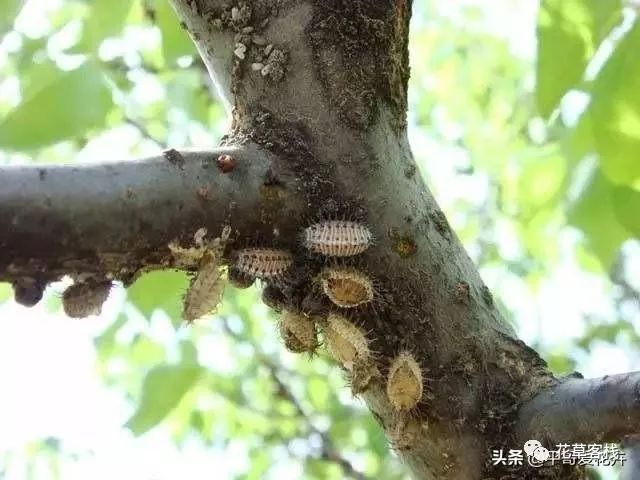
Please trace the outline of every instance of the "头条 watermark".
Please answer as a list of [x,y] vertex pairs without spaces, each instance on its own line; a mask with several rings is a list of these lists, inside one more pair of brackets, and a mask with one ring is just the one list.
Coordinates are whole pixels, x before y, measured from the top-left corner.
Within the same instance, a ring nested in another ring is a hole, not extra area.
[[571,444],[563,443],[557,444],[555,449],[546,449],[538,440],[528,440],[521,449],[492,449],[491,454],[491,461],[494,466],[500,465],[517,467],[527,465],[534,467],[552,466],[560,464],[569,465],[600,466],[623,465],[626,459],[625,452],[618,445],[606,443],[602,444],[589,444],[577,443]]

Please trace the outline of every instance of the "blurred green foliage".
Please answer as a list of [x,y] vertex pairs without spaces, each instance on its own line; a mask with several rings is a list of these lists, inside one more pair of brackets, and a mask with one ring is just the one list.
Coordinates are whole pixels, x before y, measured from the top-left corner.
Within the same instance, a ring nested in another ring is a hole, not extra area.
[[[638,155],[640,144],[640,94],[639,67],[635,59],[640,43],[640,22],[630,10],[623,23],[623,5],[621,1],[573,0],[568,1],[544,0],[541,5],[538,27],[538,57],[536,95],[539,111],[545,118],[559,113],[555,126],[555,138],[571,137],[571,141],[580,143],[583,148],[578,150],[567,149],[569,160],[573,173],[580,172],[580,164],[597,159],[584,188],[573,201],[569,217],[569,222],[583,231],[590,247],[606,269],[611,267],[624,240],[631,237],[638,238],[640,222],[640,200],[635,189],[639,188],[640,162]],[[588,105],[583,112],[576,112],[575,106],[560,103],[569,94],[578,92],[588,95]]]
[[[618,0],[541,0],[537,22],[537,57],[519,53],[490,21],[503,7],[490,2],[447,7],[448,2],[416,2],[411,35],[412,70],[409,117],[416,158],[424,175],[482,272],[500,272],[492,286],[505,313],[520,328],[527,311],[511,298],[515,287],[536,295],[560,265],[568,262],[581,273],[604,279],[610,274],[611,315],[585,312],[582,332],[570,342],[547,344],[539,337],[533,341],[557,374],[580,368],[579,356],[604,342],[640,348],[637,311],[628,307],[636,294],[625,273],[622,245],[640,237],[640,62],[640,20]],[[304,465],[304,478],[339,479],[345,474],[338,458],[354,463],[368,478],[405,478],[404,469],[388,450],[383,433],[359,402],[350,398],[343,376],[327,358],[296,357],[284,351],[277,337],[274,314],[260,304],[258,288],[240,291],[229,288],[219,314],[188,327],[181,324],[180,303],[187,281],[186,275],[171,271],[151,273],[140,278],[127,292],[127,305],[95,339],[97,370],[105,384],[133,402],[127,428],[139,436],[163,423],[178,446],[193,437],[214,449],[239,440],[249,452],[250,464],[237,478],[269,479],[277,459]],[[39,32],[27,34],[16,19],[22,2],[0,0],[0,27],[6,58],[0,64],[0,77],[15,81],[15,95],[0,94],[0,149],[43,162],[66,160],[116,132],[124,143],[123,123],[138,135],[127,147],[132,154],[168,145],[212,145],[226,126],[222,105],[211,99],[211,86],[191,42],[166,1],[67,0],[50,9]],[[51,461],[51,471],[57,470],[56,442],[48,438],[26,450],[31,457]],[[579,233],[568,254],[558,239],[567,232]],[[9,287],[0,284],[0,302],[9,298]],[[171,326],[169,336],[157,333]],[[8,153],[0,161],[13,161]]]
[[587,65],[600,44],[608,34],[622,19],[622,1],[618,0],[601,1],[597,0],[546,0],[541,3],[538,21],[538,42],[536,98],[540,114],[547,117],[555,110],[559,102],[566,92],[580,83]]
[[[35,67],[36,72],[28,72],[37,76],[38,87],[31,86],[31,92],[25,88],[25,96],[19,105],[5,116],[0,124],[0,149],[28,150],[48,145],[58,141],[80,136],[86,133],[89,129],[102,126],[107,113],[112,107],[111,93],[106,83],[100,67],[93,62],[87,61],[76,69],[69,71],[60,71],[51,66],[39,65]],[[49,76],[48,82],[42,80]]]

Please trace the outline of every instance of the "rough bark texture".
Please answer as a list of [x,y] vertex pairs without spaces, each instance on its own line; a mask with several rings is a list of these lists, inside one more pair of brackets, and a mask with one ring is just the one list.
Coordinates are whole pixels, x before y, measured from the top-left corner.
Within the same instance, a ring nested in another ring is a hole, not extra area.
[[637,432],[640,425],[640,371],[626,374],[608,376],[594,379],[572,378],[552,388],[544,390],[519,411],[520,418],[518,436],[522,442],[532,438],[543,440],[550,444],[577,442],[614,442]]
[[[492,447],[508,446],[517,406],[541,388],[555,382],[536,353],[518,340],[493,303],[492,297],[430,193],[418,175],[407,141],[405,125],[407,80],[409,71],[407,47],[410,3],[405,1],[298,1],[239,3],[173,1],[226,99],[233,107],[233,131],[225,141],[232,143],[256,142],[282,161],[272,171],[285,193],[308,206],[305,215],[296,219],[300,231],[310,220],[345,218],[366,222],[375,232],[377,244],[355,261],[347,261],[374,277],[378,295],[372,306],[355,311],[350,318],[371,333],[371,349],[377,353],[376,363],[381,375],[363,395],[367,403],[417,478],[479,478]],[[387,399],[384,380],[391,360],[402,350],[410,351],[423,367],[426,393],[405,427],[398,430],[399,419]],[[322,315],[333,308],[313,284],[325,261],[311,257],[299,246],[293,248],[300,268],[279,288],[278,299],[286,308]],[[285,57],[281,79],[252,70],[251,63],[265,63],[264,50],[252,42],[253,33],[261,36]],[[300,191],[283,179],[293,176],[302,180]],[[238,42],[248,46],[242,55],[234,54]],[[251,35],[241,34],[247,26],[254,29]]]
[[[263,185],[271,167],[269,155],[246,143],[242,148],[223,147],[215,151],[199,152],[169,150],[158,156],[140,160],[99,164],[22,167],[0,167],[0,280],[12,282],[17,291],[23,292],[26,304],[33,295],[37,299],[46,284],[68,274],[85,278],[89,276],[121,280],[127,286],[142,272],[157,268],[171,267],[176,264],[167,247],[171,241],[187,247],[194,246],[193,234],[200,228],[206,228],[213,234],[217,234],[230,217],[241,219],[246,230],[261,233],[267,220],[272,220],[270,187]],[[235,162],[234,170],[225,174],[217,165],[219,155],[231,155]],[[269,236],[274,228],[278,228],[289,237],[296,234],[286,222],[269,222]]]
[[[228,177],[216,170],[203,168],[201,154],[185,155],[183,166],[153,158],[138,165],[122,164],[89,167],[0,172],[0,277],[18,283],[45,283],[65,273],[92,273],[129,282],[140,271],[174,264],[166,244],[177,238],[188,247],[196,229],[204,226],[216,236],[226,224],[234,230],[226,252],[249,245],[286,248],[294,254],[295,266],[286,277],[266,287],[267,303],[321,318],[335,308],[319,290],[316,279],[327,260],[309,254],[299,242],[299,232],[314,220],[348,219],[366,223],[376,235],[376,244],[358,257],[339,262],[360,269],[374,280],[375,300],[349,313],[349,318],[367,332],[378,372],[362,396],[417,479],[539,478],[581,478],[583,471],[569,467],[506,470],[489,465],[491,448],[522,448],[520,434],[531,426],[528,417],[518,417],[518,408],[539,393],[559,385],[537,353],[515,337],[514,331],[497,310],[490,293],[417,172],[406,137],[409,0],[257,0],[253,2],[210,0],[171,0],[233,115],[233,126],[216,155],[232,149],[240,167]],[[407,415],[398,415],[387,398],[385,382],[391,360],[401,351],[409,351],[421,366],[424,382],[423,400]],[[74,191],[60,192],[64,175],[75,178]],[[111,232],[102,229],[103,218],[116,221]]]

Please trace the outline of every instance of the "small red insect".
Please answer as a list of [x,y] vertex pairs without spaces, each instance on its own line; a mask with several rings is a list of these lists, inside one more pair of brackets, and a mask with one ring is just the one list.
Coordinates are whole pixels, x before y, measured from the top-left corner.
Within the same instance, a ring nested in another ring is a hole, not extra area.
[[231,155],[227,154],[223,154],[218,157],[216,163],[219,170],[223,173],[230,173],[235,169],[236,161]]

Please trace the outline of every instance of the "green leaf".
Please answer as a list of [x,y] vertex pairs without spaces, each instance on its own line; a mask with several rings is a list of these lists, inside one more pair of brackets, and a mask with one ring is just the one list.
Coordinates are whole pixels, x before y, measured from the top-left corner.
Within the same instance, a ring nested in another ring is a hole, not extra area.
[[589,247],[599,259],[605,270],[610,268],[622,243],[630,237],[629,232],[621,225],[616,216],[612,196],[612,186],[599,170],[595,170],[592,175],[588,184],[577,199],[571,206],[568,213],[569,223],[583,231]]
[[180,343],[181,357],[181,363],[185,365],[194,365],[198,364],[198,355],[197,348],[191,340],[184,340]]
[[330,399],[330,390],[325,378],[313,377],[307,379],[307,391],[308,397],[315,411],[322,411],[327,409]]
[[10,283],[0,282],[0,303],[1,303],[13,297],[13,289]]
[[49,37],[45,35],[41,37],[35,38],[23,37],[21,47],[19,51],[12,55],[15,62],[16,70],[20,72],[19,79],[22,85],[24,82],[24,76],[29,74],[36,67],[44,63],[49,63],[53,65],[58,72],[59,70],[53,61],[48,59],[46,51]]
[[0,121],[0,148],[15,150],[28,150],[45,146],[60,141],[82,135],[91,129],[102,125],[108,112],[112,106],[111,92],[98,66],[92,62],[88,62],[71,71],[59,71],[52,75],[50,81],[36,89]]
[[539,12],[537,34],[538,41],[536,101],[540,112],[546,118],[556,107],[563,95],[581,79],[588,62],[602,40],[618,22],[621,18],[622,6],[621,0],[543,0]]
[[22,6],[23,2],[22,0],[0,0],[0,37],[8,30],[12,28],[14,20],[18,13],[19,13]]
[[124,314],[120,314],[115,321],[114,321],[94,339],[94,343],[96,350],[99,354],[101,356],[111,351],[115,343],[115,339],[118,332],[127,322],[127,318]]
[[566,159],[555,149],[552,150],[523,162],[524,163],[519,178],[517,190],[518,198],[518,203],[521,209],[531,215],[539,213],[540,209],[549,204],[553,204],[558,196],[562,191],[566,175]]
[[94,52],[100,44],[105,38],[120,35],[133,3],[129,0],[93,0],[83,27],[82,35],[73,52]]
[[192,55],[196,54],[195,46],[191,40],[185,29],[182,28],[179,20],[175,12],[167,0],[156,0],[155,4],[156,22],[161,31],[162,39],[162,49],[165,62],[168,65],[174,65],[177,59],[183,56]]
[[22,98],[29,99],[48,86],[58,78],[63,73],[53,61],[45,61],[41,63],[32,63],[29,65],[24,65],[20,79],[20,89]]
[[620,186],[615,186],[612,191],[612,199],[615,213],[618,220],[624,227],[636,237],[640,239],[640,192],[631,188]]
[[143,384],[141,401],[135,413],[127,422],[125,426],[131,430],[135,435],[140,435],[148,431],[162,421],[178,404],[187,392],[195,383],[203,370],[200,366],[190,365],[164,365],[153,368],[146,376]]
[[141,312],[144,315],[149,318],[155,309],[163,309],[169,317],[173,319],[180,319],[182,308],[182,297],[188,285],[188,277],[182,272],[167,270],[161,270],[148,273],[139,278],[127,291],[128,300],[134,304]]
[[594,83],[592,99],[589,110],[595,147],[599,157],[602,171],[615,183],[631,185],[640,177],[640,64],[637,54],[640,50],[640,20],[637,20],[630,30],[621,41],[601,70]]
[[638,337],[632,324],[625,320],[617,320],[612,323],[592,322],[587,321],[584,335],[577,341],[577,345],[585,350],[589,350],[594,342],[601,342],[616,343],[620,336],[629,338],[633,343],[637,342]]
[[561,349],[553,351],[547,352],[544,356],[546,362],[553,373],[557,375],[562,375],[567,374],[575,370],[576,366],[574,361],[567,355],[568,354]]
[[623,19],[623,0],[587,0],[587,7],[591,15],[592,23],[592,29],[594,37],[594,43],[593,47],[594,51],[598,48],[600,44],[608,35]]
[[574,166],[584,159],[586,155],[595,153],[592,127],[590,115],[587,111],[582,114],[578,120],[575,126],[565,131],[566,135],[562,135],[561,143],[562,151],[566,156],[570,167]]

